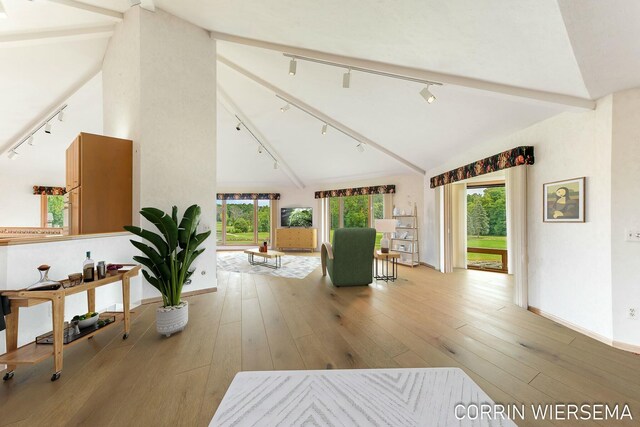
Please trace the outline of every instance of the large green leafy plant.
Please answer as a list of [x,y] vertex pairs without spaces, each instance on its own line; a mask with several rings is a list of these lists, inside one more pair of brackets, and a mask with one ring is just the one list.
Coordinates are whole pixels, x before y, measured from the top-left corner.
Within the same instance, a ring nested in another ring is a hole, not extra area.
[[159,209],[146,207],[141,210],[140,214],[149,221],[159,230],[160,234],[134,226],[124,226],[125,230],[143,238],[146,242],[131,240],[132,244],[142,252],[144,256],[134,256],[133,259],[147,268],[142,272],[146,280],[162,294],[164,306],[174,306],[179,305],[183,285],[195,271],[190,268],[194,260],[206,250],[198,247],[211,235],[211,230],[201,233],[197,233],[201,212],[201,208],[195,204],[187,208],[181,221],[178,221],[178,212],[177,207],[173,206],[171,216]]

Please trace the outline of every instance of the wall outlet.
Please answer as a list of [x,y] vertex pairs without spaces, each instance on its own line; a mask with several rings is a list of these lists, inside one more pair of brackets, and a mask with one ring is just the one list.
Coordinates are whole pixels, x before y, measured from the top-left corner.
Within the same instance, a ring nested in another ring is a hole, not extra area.
[[626,230],[625,233],[625,240],[631,242],[640,242],[640,231],[636,230]]
[[636,320],[638,317],[638,312],[637,308],[629,308],[628,311],[628,318],[632,320]]

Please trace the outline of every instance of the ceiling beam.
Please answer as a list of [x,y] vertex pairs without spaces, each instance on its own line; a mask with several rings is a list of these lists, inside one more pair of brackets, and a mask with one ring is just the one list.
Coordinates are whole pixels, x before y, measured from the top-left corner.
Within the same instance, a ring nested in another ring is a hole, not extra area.
[[361,134],[315,108],[272,84],[255,75],[221,55],[217,55],[218,61],[260,85],[279,96],[302,108],[312,115],[353,139],[381,152],[394,159],[412,171],[422,175],[426,174],[425,170],[407,160]]
[[70,29],[8,34],[0,35],[0,48],[5,47],[11,47],[42,44],[46,43],[70,40],[82,40],[98,38],[104,38],[111,37],[114,32],[114,26],[110,24],[102,26]]
[[113,19],[121,22],[124,18],[124,14],[120,12],[85,3],[79,1],[71,0],[46,0],[52,3],[54,3],[73,8],[85,11],[96,14]]
[[244,124],[245,127],[252,132],[263,146],[272,156],[279,166],[279,167],[290,180],[295,185],[300,189],[304,189],[305,185],[297,176],[286,162],[282,158],[268,140],[242,111],[222,87],[218,83],[217,88],[217,96],[221,103]]
[[86,74],[82,77],[63,94],[51,103],[44,109],[37,114],[34,119],[23,127],[19,132],[4,143],[0,148],[0,153],[4,154],[23,138],[31,132],[47,117],[62,105],[66,103],[71,96],[72,96],[92,79],[101,72],[102,67],[102,63],[99,63]]
[[211,38],[218,40],[272,50],[297,56],[305,57],[373,70],[379,72],[393,74],[417,79],[435,81],[443,84],[447,84],[496,93],[509,96],[529,99],[584,109],[595,109],[596,105],[595,101],[588,99],[561,94],[519,87],[477,79],[387,63],[340,55],[309,49],[301,48],[238,36],[212,31]]

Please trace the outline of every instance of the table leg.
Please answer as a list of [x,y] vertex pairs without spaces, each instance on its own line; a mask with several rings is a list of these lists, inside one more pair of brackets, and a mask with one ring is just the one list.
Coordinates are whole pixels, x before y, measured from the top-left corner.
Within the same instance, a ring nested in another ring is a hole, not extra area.
[[88,311],[88,312],[92,313],[95,312],[95,289],[88,289],[87,291]]
[[54,358],[54,373],[51,379],[54,381],[58,379],[62,370],[63,366],[64,326],[64,320],[65,300],[63,295],[57,295],[52,299],[53,313],[53,336]]
[[[6,334],[5,338],[6,342],[6,349],[7,353],[13,351],[17,349],[18,335],[19,307],[12,304],[11,313],[5,316],[6,330]],[[13,377],[13,373],[17,365],[7,365],[6,372],[3,380],[7,380]]]
[[124,332],[123,339],[127,339],[129,335],[130,329],[130,276],[124,275],[122,279],[123,305]]

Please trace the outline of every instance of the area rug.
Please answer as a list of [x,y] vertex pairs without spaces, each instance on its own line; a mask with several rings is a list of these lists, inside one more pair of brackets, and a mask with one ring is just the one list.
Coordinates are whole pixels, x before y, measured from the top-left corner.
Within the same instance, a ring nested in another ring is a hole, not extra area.
[[240,426],[414,426],[470,427],[491,426],[516,427],[515,422],[493,413],[483,417],[475,410],[482,406],[490,409],[496,406],[486,393],[463,371],[457,368],[416,368],[412,369],[379,369],[239,372],[230,385],[211,422],[209,427]]
[[[240,273],[270,275],[279,277],[303,279],[320,266],[321,262],[319,257],[285,255],[282,258],[282,267],[277,269],[272,269],[267,267],[249,264],[247,255],[240,251],[231,251],[227,252],[217,252],[217,266],[219,270]],[[268,261],[272,263],[273,259]]]

